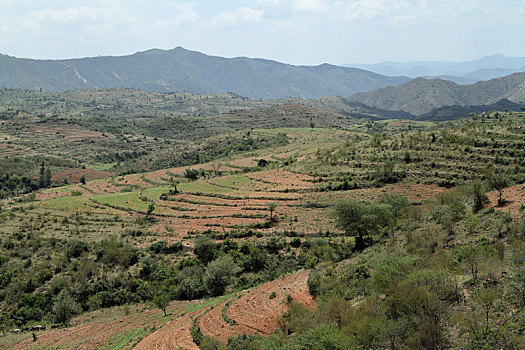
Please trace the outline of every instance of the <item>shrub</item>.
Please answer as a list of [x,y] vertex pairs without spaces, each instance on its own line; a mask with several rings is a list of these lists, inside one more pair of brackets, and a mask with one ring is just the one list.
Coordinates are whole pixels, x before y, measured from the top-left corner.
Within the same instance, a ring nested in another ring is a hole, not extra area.
[[56,299],[52,309],[55,319],[55,323],[59,323],[63,325],[63,326],[67,326],[72,317],[79,313],[80,309],[67,290],[63,289],[58,295]]
[[204,280],[206,286],[211,294],[215,296],[223,294],[226,288],[230,283],[233,276],[234,276],[242,270],[235,263],[232,258],[228,254],[215,260],[209,263],[206,272]]
[[339,202],[335,205],[336,224],[348,234],[352,236],[356,237],[356,249],[362,249],[368,245],[370,241],[370,235],[376,232],[387,225],[392,215],[392,206],[388,204],[377,202],[367,203],[369,202],[362,202],[352,199],[347,199]]

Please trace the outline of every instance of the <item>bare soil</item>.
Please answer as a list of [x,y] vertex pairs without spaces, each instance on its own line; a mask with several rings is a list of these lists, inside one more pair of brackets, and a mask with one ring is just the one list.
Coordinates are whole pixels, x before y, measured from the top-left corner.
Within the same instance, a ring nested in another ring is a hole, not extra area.
[[502,197],[505,202],[502,206],[498,206],[498,191],[492,191],[487,193],[490,202],[486,207],[493,207],[497,211],[509,211],[514,218],[521,218],[523,212],[520,207],[525,206],[525,184],[520,184],[503,189],[502,193],[503,195]]
[[[289,294],[296,302],[313,309],[316,305],[308,290],[307,283],[309,271],[302,271],[295,274],[278,279],[268,283],[264,284],[234,301],[227,308],[226,313],[227,317],[236,323],[231,327],[224,319],[222,315],[222,309],[226,303],[221,304],[199,319],[199,325],[203,334],[217,338],[226,343],[229,337],[244,334],[261,334],[266,336],[275,331],[278,327],[278,320],[287,308],[287,299]],[[271,292],[275,292],[275,298],[270,298]]]
[[104,178],[110,177],[113,173],[103,171],[99,171],[88,169],[75,168],[57,172],[52,175],[51,180],[60,183],[79,183],[82,176],[84,176],[87,181]]

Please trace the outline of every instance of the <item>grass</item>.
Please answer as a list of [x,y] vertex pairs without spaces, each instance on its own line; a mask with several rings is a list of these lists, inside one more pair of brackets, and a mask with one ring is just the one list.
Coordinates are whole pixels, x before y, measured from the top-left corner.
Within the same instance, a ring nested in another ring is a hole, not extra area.
[[121,333],[114,336],[105,344],[100,348],[103,350],[110,350],[131,349],[135,345],[142,339],[148,335],[152,333],[153,329],[149,327],[144,327],[142,328],[134,328]]
[[262,186],[255,181],[250,179],[243,175],[231,175],[233,176],[221,177],[212,179],[207,182],[222,187],[238,190],[262,190],[268,186]]
[[116,163],[109,163],[105,164],[91,165],[85,166],[89,169],[99,171],[110,171],[118,164]]
[[229,188],[221,187],[202,181],[198,181],[196,182],[192,182],[180,184],[177,187],[178,190],[182,192],[193,193],[199,193],[206,194],[204,193],[215,194],[229,194],[235,191]]
[[55,198],[42,202],[42,206],[47,208],[59,210],[64,211],[74,211],[83,210],[81,211],[89,210],[89,206],[93,204],[89,201],[89,197],[85,196],[69,196],[63,197]]

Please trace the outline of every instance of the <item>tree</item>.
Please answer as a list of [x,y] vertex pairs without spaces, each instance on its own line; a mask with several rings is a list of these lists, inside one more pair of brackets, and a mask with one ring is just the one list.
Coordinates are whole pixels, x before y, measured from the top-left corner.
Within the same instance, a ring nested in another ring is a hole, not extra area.
[[232,277],[241,271],[241,268],[237,265],[236,265],[231,256],[225,255],[209,263],[207,269],[204,280],[206,286],[212,295],[215,296],[222,295],[231,281]]
[[52,311],[55,318],[55,322],[67,326],[72,317],[79,313],[80,309],[78,305],[74,300],[69,293],[67,289],[63,289],[58,295],[52,308]]
[[277,207],[277,203],[275,202],[270,202],[265,205],[268,207],[268,208],[270,212],[270,220],[273,220],[273,213]]
[[481,182],[477,181],[472,184],[471,189],[474,201],[473,208],[473,212],[477,212],[483,208],[486,201],[487,201],[487,197],[485,193],[485,189],[483,184]]
[[39,178],[39,182],[38,187],[40,188],[44,188],[45,186],[45,168],[43,160],[40,167]]
[[199,175],[199,171],[195,169],[187,168],[185,171],[185,172],[184,176],[189,179],[193,181],[198,179]]
[[336,218],[336,225],[343,230],[349,235],[356,237],[355,244],[355,249],[360,250],[366,247],[370,241],[369,236],[387,225],[392,216],[392,208],[390,204],[375,202],[370,203],[366,202],[361,202],[354,199],[347,199],[339,202],[334,207]]
[[51,184],[52,173],[50,169],[46,169],[44,177],[45,187],[49,187]]
[[488,259],[494,252],[491,247],[479,244],[467,244],[459,247],[456,257],[459,262],[467,266],[474,282],[477,282],[480,264]]
[[520,308],[525,308],[525,249],[523,248],[515,252],[511,258],[511,275],[509,279],[508,287],[510,296],[513,303]]
[[510,182],[508,177],[505,173],[501,172],[492,172],[488,177],[488,183],[490,188],[498,191],[499,192],[498,197],[498,206],[499,206],[503,205],[504,201],[502,197],[502,190],[509,185]]
[[87,184],[86,183],[86,179],[85,175],[82,175],[80,178],[80,183],[83,185]]
[[170,301],[170,297],[168,293],[161,291],[153,297],[153,304],[158,308],[162,310],[164,314],[164,316],[168,316],[166,311]]
[[146,219],[148,219],[155,209],[155,205],[152,201],[148,206],[146,214]]
[[216,247],[215,243],[213,243],[209,237],[202,236],[197,238],[196,239],[194,245],[194,252],[200,261],[201,260],[204,264],[206,264],[213,260],[215,256],[216,251]]

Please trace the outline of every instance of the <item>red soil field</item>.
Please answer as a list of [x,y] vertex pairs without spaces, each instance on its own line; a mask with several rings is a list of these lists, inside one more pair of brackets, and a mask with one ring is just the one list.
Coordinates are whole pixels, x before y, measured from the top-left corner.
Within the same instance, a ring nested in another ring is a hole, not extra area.
[[[95,349],[100,348],[113,337],[128,330],[145,327],[143,326],[155,327],[162,326],[155,321],[151,322],[151,317],[158,316],[163,312],[158,309],[154,309],[127,316],[121,319],[116,319],[108,321],[97,320],[98,315],[103,311],[96,311],[80,318],[76,320],[80,325],[75,326],[63,329],[50,330],[39,333],[36,341],[29,339],[22,342],[16,345],[14,349],[41,348],[58,348]],[[182,301],[172,303],[167,309],[168,313],[177,313],[180,308],[186,306],[190,302]],[[92,322],[90,319],[96,319]]]
[[69,169],[62,171],[57,172],[52,175],[51,180],[59,183],[63,183],[67,180],[67,183],[76,183],[80,182],[80,179],[83,175],[87,181],[89,181],[102,178],[106,178],[114,174],[103,171],[99,171],[88,169],[75,168],[73,169]]
[[502,197],[505,201],[504,205],[499,207],[497,203],[498,195],[498,191],[492,191],[487,193],[490,202],[486,207],[493,207],[497,211],[509,211],[514,218],[521,218],[523,212],[521,209],[522,205],[525,206],[525,185],[521,184],[506,188],[502,190],[503,195]]
[[[278,279],[264,284],[244,295],[230,304],[227,309],[226,313],[227,317],[236,323],[231,327],[224,319],[222,315],[222,309],[225,303],[219,305],[199,319],[199,325],[204,335],[215,337],[226,343],[230,336],[245,334],[257,334],[268,335],[273,332],[278,328],[278,320],[287,308],[287,296],[290,295],[294,301],[313,309],[316,305],[308,290],[307,283],[309,271],[302,271],[295,274]],[[270,293],[275,292],[275,297],[270,300]]]
[[146,337],[135,346],[134,349],[141,350],[164,349],[172,349],[176,350],[181,349],[194,350],[198,350],[199,348],[193,341],[190,331],[192,324],[192,318],[198,315],[203,310],[199,310],[186,314],[183,316],[169,322],[159,330]]

